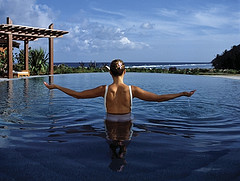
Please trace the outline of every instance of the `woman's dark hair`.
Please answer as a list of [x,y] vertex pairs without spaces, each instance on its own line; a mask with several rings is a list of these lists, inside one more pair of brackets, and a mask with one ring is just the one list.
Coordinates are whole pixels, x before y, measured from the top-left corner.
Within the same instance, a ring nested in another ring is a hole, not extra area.
[[110,72],[111,72],[113,76],[121,76],[123,73],[125,69],[125,66],[123,61],[119,59],[116,59],[112,61],[110,65]]

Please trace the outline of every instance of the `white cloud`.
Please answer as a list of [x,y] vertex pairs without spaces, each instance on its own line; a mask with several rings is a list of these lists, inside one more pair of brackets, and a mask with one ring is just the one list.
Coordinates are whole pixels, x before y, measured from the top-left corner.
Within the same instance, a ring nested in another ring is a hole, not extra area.
[[110,26],[96,22],[92,22],[85,20],[84,23],[80,22],[76,24],[68,24],[69,30],[69,35],[65,37],[65,42],[72,50],[76,49],[76,47],[81,51],[96,52],[94,51],[108,50],[133,49],[131,50],[137,49],[141,49],[145,47],[148,47],[148,45],[142,42],[136,41],[130,41],[128,36],[126,34],[125,30],[122,29],[118,27]]
[[127,37],[123,37],[119,40],[120,42],[121,43],[124,45],[131,44],[132,43]]
[[193,17],[194,22],[195,22],[194,24],[201,26],[206,26],[214,28],[220,28],[224,26],[229,24],[231,21],[232,20],[228,17],[222,15],[215,12],[210,9],[206,12],[203,11],[195,13]]
[[193,40],[197,39],[201,36],[205,36],[205,35],[209,36],[209,40],[213,36],[217,34],[221,35],[234,33],[237,34],[237,30],[239,33],[240,25],[239,27],[240,21],[240,14],[235,11],[231,11],[231,8],[216,4],[205,4],[207,5],[200,7],[202,8],[185,7],[185,9],[178,8],[177,10],[173,9],[158,9],[153,12],[156,16],[151,21],[154,25],[154,29],[156,34],[165,35],[169,37],[169,39],[174,38]]
[[178,13],[178,11],[176,10],[169,9],[163,8],[158,10],[157,9],[157,14],[161,16],[170,17],[177,17]]
[[154,25],[154,24],[147,22],[146,23],[142,23],[140,27],[144,29],[153,29]]
[[[121,37],[121,38],[120,40],[116,42],[116,46],[118,46],[120,48],[136,49],[141,49],[145,47],[149,47],[149,45],[145,43],[141,42],[134,42],[130,41],[127,37]],[[117,43],[120,42],[120,45]]]
[[[46,5],[36,4],[36,0],[21,0],[23,1],[17,0],[1,0],[0,3],[0,17],[10,17],[13,21],[14,25],[15,24],[30,26],[34,26],[46,28],[53,22],[54,18],[54,14],[50,8]],[[4,22],[0,22],[2,23],[6,23],[6,21]]]
[[124,17],[124,14],[118,12],[106,10],[98,8],[93,7],[92,9],[97,12],[105,14],[109,16],[110,15],[111,16],[115,16]]

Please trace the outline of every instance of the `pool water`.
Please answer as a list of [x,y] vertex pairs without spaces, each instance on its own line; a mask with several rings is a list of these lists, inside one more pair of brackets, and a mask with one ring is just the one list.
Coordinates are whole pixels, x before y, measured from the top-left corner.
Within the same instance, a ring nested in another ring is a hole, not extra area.
[[[57,90],[48,90],[43,84],[44,80],[48,82],[49,77],[40,77],[0,82],[0,180],[8,181],[15,180],[120,180],[226,180],[240,180],[240,80],[201,76],[147,73],[127,73],[125,77],[125,84],[135,85],[158,94],[174,93],[183,91],[198,90],[191,98],[182,97],[166,102],[158,103],[141,101],[135,98],[133,102],[133,121],[121,125],[109,124],[105,122],[105,112],[103,104],[103,98],[87,99],[81,100],[75,99]],[[108,73],[88,73],[82,74],[54,75],[53,79],[54,83],[79,91],[107,84],[111,84],[112,80]],[[118,147],[109,140],[111,136],[123,140]],[[116,130],[115,127],[121,127],[121,130]]]

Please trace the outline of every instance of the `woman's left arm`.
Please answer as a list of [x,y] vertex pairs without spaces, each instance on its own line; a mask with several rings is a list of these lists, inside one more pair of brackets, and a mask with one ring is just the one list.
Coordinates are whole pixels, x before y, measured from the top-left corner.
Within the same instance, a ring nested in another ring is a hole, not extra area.
[[183,92],[174,94],[170,94],[158,95],[154,93],[146,91],[136,86],[132,86],[133,96],[146,101],[150,101],[161,102],[166,101],[177,98],[182,96],[186,96],[188,97],[192,96],[195,92],[197,90],[195,90],[188,92]]
[[64,87],[58,86],[60,85],[52,84],[50,85],[45,82],[44,81],[44,85],[49,89],[57,89],[63,92],[68,95],[78,99],[83,99],[99,97],[103,97],[105,92],[105,86],[100,86],[93,89],[85,90],[81,92],[78,92]]

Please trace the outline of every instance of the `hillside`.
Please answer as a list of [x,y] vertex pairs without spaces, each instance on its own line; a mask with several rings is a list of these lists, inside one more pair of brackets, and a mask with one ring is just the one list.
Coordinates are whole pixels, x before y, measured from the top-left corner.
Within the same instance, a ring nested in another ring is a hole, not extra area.
[[222,55],[217,54],[216,58],[211,61],[213,62],[211,62],[215,69],[231,69],[240,70],[240,45],[236,46],[233,46],[231,50],[227,51],[226,49],[222,54]]

